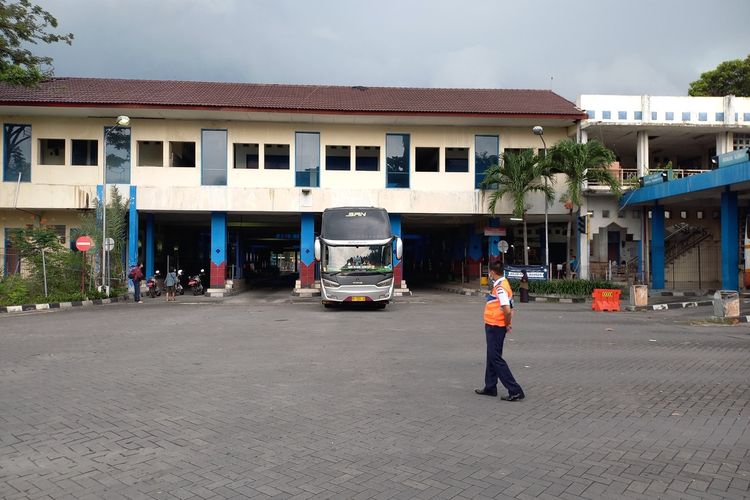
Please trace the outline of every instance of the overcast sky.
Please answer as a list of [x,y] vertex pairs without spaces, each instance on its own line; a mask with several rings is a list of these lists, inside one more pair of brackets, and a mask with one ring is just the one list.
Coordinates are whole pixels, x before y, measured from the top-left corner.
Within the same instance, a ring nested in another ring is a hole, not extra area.
[[685,95],[690,82],[722,61],[746,57],[750,51],[750,0],[453,0],[31,0],[57,16],[60,31],[75,33],[74,45],[38,46],[35,52],[54,57],[55,75],[63,76],[340,85],[550,89],[573,101],[577,95],[596,93],[668,95]]

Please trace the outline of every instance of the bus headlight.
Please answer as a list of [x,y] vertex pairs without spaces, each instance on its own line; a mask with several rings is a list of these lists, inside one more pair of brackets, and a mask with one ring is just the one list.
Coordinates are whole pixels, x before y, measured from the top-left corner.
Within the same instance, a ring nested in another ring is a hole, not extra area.
[[326,279],[321,279],[322,284],[329,287],[336,288],[341,286],[340,284],[330,280]]
[[392,278],[388,278],[377,283],[376,286],[381,287],[387,287],[391,285],[393,280]]

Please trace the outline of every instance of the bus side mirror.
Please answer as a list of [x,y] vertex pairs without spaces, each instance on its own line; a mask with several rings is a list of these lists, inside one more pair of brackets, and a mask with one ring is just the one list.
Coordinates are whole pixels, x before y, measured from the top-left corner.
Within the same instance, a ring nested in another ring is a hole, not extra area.
[[321,244],[319,238],[316,238],[314,244],[314,256],[317,261],[320,261],[321,257]]
[[402,241],[400,237],[396,237],[396,258],[401,261],[403,254],[403,245]]

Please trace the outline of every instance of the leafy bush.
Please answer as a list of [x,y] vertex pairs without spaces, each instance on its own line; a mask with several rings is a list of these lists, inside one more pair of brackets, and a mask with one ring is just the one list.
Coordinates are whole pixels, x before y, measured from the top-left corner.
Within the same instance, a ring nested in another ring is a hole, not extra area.
[[29,290],[25,281],[16,275],[10,275],[4,279],[0,280],[0,304],[5,305],[19,305],[29,303]]
[[[605,280],[591,280],[565,279],[563,280],[537,281],[529,281],[529,293],[536,295],[556,295],[570,297],[581,297],[579,296],[591,297],[593,290],[597,288],[616,289],[621,289],[621,287]],[[515,294],[519,293],[519,280],[509,280],[514,293]]]

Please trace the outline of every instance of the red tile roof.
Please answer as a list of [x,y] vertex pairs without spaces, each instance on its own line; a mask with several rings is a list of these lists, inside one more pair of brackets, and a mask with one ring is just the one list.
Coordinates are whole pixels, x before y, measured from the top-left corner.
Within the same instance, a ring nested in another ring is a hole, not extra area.
[[504,89],[465,89],[298,85],[260,84],[84,78],[61,78],[52,79],[31,89],[0,84],[0,105],[98,107],[122,107],[232,110],[236,111],[307,112],[358,114],[418,114],[506,116],[534,116],[567,119],[587,118],[573,103],[548,90]]

